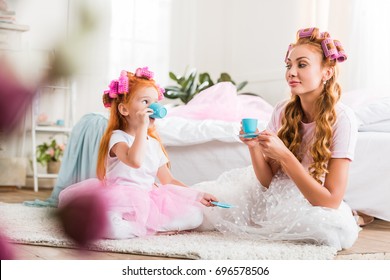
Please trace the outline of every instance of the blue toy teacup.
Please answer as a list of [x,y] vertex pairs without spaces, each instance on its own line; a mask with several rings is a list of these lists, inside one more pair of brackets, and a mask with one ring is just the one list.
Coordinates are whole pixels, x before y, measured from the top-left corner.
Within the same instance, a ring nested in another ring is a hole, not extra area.
[[164,118],[167,114],[167,109],[162,105],[156,102],[157,103],[153,103],[148,107],[151,108],[153,110],[153,114],[149,116],[151,117],[149,118]]
[[258,120],[253,118],[245,118],[243,119],[242,120],[242,128],[244,132],[244,133],[249,134],[251,133],[255,133],[257,128]]

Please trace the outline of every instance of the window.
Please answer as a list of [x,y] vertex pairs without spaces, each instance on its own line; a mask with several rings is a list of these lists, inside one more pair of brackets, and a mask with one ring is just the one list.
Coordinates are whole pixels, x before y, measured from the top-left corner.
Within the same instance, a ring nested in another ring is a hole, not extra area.
[[169,64],[170,18],[171,0],[150,0],[146,1],[140,0],[111,0],[111,28],[110,35],[109,68],[108,74],[110,79],[119,75],[120,70],[136,71],[134,68],[148,66],[155,73],[158,82],[162,85],[166,84],[168,80]]
[[390,88],[390,70],[389,66],[390,58],[390,19],[389,15],[390,7],[390,2],[386,0],[381,0],[375,1],[375,6],[371,1],[355,0],[352,7],[352,21],[348,24],[349,34],[349,53],[350,59],[348,62],[348,78],[349,88],[372,88],[385,87]]

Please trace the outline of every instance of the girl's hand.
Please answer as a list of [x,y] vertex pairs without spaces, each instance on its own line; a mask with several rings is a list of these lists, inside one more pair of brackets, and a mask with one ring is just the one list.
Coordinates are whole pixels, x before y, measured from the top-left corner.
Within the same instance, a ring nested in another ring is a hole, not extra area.
[[147,107],[141,110],[136,113],[136,117],[140,127],[146,127],[146,129],[148,128],[150,123],[150,119],[149,116],[154,113],[152,109]]
[[260,146],[264,155],[269,158],[277,161],[280,162],[283,157],[286,153],[290,152],[283,142],[277,135],[269,131],[264,130],[266,131],[261,132],[257,138]]
[[204,194],[201,200],[200,201],[202,204],[208,207],[213,207],[214,205],[210,203],[213,201],[218,201],[218,199],[212,195],[207,193],[204,193]]

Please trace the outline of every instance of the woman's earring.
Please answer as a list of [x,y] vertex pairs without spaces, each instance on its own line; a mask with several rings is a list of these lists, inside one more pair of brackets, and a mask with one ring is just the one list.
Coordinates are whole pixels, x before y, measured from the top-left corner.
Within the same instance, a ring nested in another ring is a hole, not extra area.
[[323,85],[326,85],[327,81],[325,81],[327,80],[323,81]]

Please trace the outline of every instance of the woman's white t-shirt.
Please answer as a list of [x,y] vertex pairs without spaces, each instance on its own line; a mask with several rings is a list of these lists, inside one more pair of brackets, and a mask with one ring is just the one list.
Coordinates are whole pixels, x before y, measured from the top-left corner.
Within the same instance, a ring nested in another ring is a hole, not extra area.
[[[347,106],[338,101],[335,107],[337,120],[333,126],[333,134],[332,143],[330,148],[331,152],[331,158],[346,158],[352,161],[354,157],[354,152],[357,140],[358,130],[357,122],[353,111]],[[281,122],[285,107],[289,101],[284,100],[276,105],[267,129],[275,133],[277,133],[281,126]],[[314,138],[315,129],[316,125],[315,122],[309,123],[305,123],[301,122],[302,132],[302,142],[301,147],[303,149],[310,150]],[[313,160],[309,152],[306,152],[302,158],[302,166],[309,167]]]

